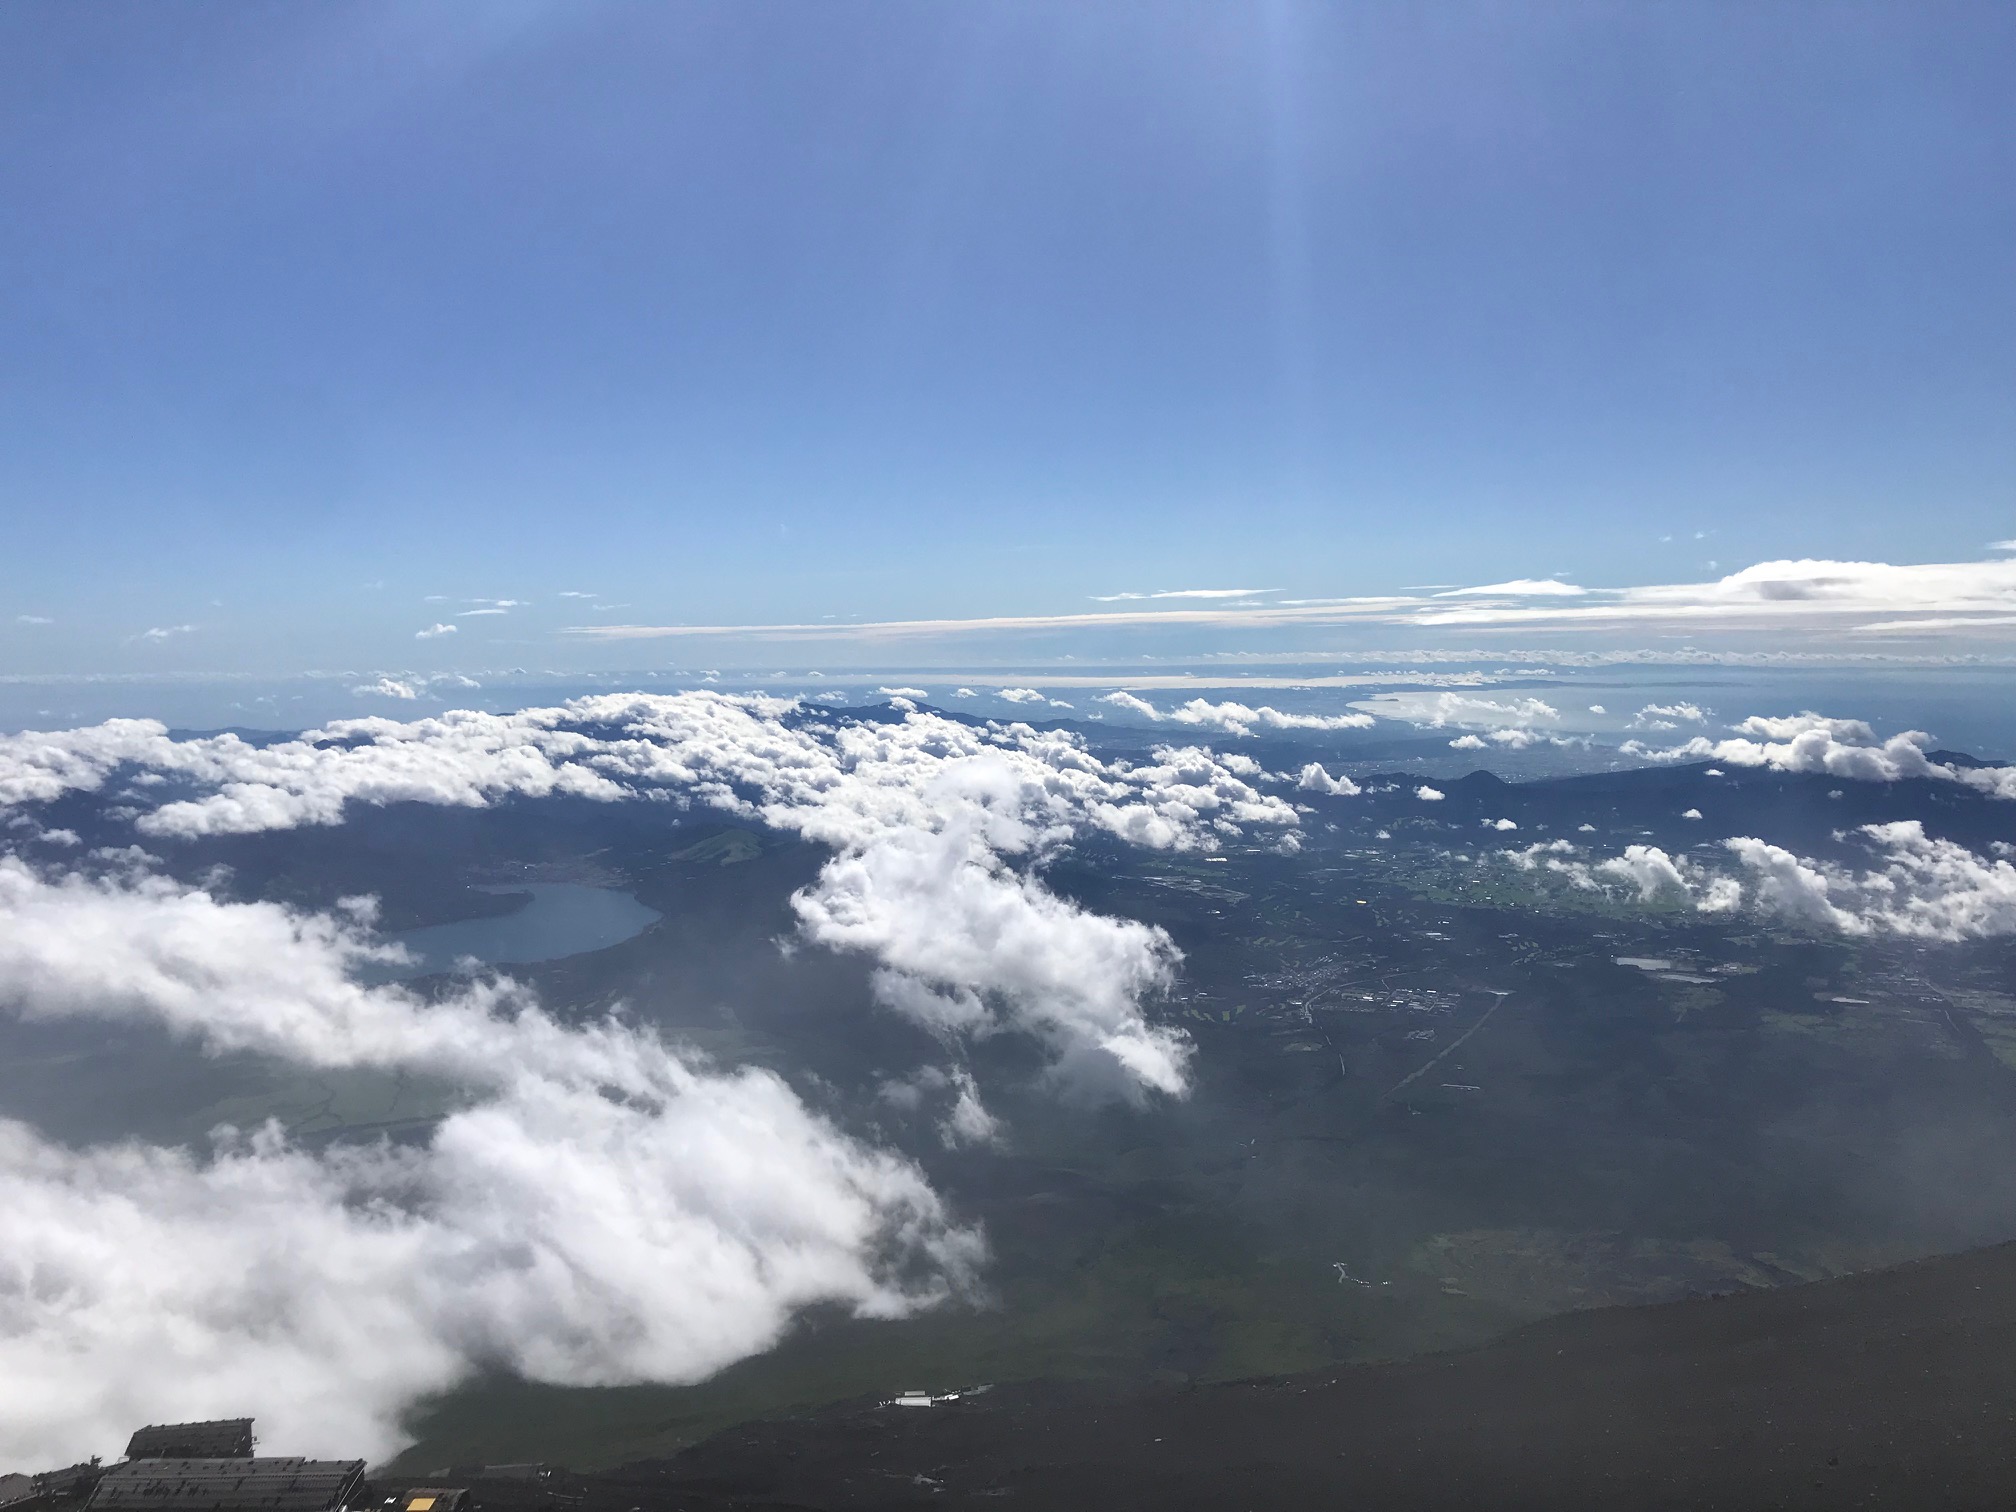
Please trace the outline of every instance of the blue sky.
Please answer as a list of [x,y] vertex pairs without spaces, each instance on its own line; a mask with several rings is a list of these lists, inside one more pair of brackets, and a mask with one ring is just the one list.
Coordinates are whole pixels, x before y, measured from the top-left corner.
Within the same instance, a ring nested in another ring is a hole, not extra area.
[[0,448],[0,670],[16,673],[520,663],[630,666],[691,657],[683,642],[567,637],[576,624],[727,625],[1106,613],[1111,593],[1237,586],[1319,598],[1529,579],[1605,587],[1699,583],[1774,558],[1973,563],[2016,530],[2016,8],[1976,5],[514,4],[8,6],[0,18]]

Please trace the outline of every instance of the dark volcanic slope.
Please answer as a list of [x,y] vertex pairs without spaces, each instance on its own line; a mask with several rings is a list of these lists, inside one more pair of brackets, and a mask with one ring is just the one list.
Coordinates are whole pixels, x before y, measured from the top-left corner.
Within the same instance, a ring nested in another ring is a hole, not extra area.
[[833,1509],[926,1505],[1024,1508],[1636,1508],[2011,1507],[2016,1491],[2016,1244],[1828,1282],[1660,1306],[1579,1313],[1527,1328],[1479,1351],[1281,1379],[1130,1397],[1052,1386],[1012,1387],[928,1409],[862,1408],[738,1429],[660,1465],[640,1466],[604,1482],[587,1499],[648,1508],[698,1496]]

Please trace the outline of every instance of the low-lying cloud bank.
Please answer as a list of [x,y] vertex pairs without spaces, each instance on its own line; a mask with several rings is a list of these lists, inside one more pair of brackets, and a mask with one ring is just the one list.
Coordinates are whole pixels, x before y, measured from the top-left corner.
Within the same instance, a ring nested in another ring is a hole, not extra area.
[[1351,707],[1372,716],[1405,721],[1426,729],[1455,728],[1468,731],[1447,742],[1456,750],[1527,750],[1537,745],[1588,746],[1591,737],[1557,733],[1563,718],[1557,708],[1536,697],[1502,700],[1450,692],[1405,691],[1379,694],[1353,703]]
[[[566,1384],[695,1380],[771,1344],[809,1304],[894,1317],[969,1288],[983,1252],[908,1161],[849,1138],[766,1071],[713,1067],[620,1020],[563,1027],[509,981],[464,983],[439,1002],[357,980],[358,968],[383,957],[366,900],[327,916],[220,898],[151,872],[146,854],[47,846],[65,871],[0,855],[0,1011],[158,1023],[217,1052],[251,1051],[305,1066],[413,1071],[457,1087],[462,1101],[417,1145],[305,1150],[274,1129],[227,1134],[216,1149],[62,1148],[18,1123],[0,1123],[0,1457],[50,1461],[104,1450],[135,1422],[227,1414],[256,1395],[272,1448],[396,1449],[402,1411],[485,1366]],[[1146,1011],[1179,960],[1161,929],[1084,910],[1043,885],[1044,858],[1089,835],[1160,849],[1211,848],[1239,835],[1292,843],[1299,816],[1250,758],[1166,745],[1141,762],[1101,762],[1073,735],[1010,722],[977,726],[913,709],[870,719],[812,713],[792,701],[702,693],[596,697],[515,714],[352,720],[263,746],[228,735],[178,741],[148,720],[0,738],[0,803],[21,809],[19,834],[48,836],[26,810],[76,792],[96,792],[141,843],[339,823],[350,803],[483,806],[520,796],[690,804],[801,835],[834,851],[818,878],[792,900],[806,940],[872,958],[875,997],[944,1040],[956,1069],[960,1039],[1016,1031],[1047,1046],[1055,1079],[1106,1095],[1184,1095],[1189,1042]],[[968,1072],[926,1070],[907,1084],[952,1144],[1002,1138]]]
[[1787,716],[1752,716],[1733,726],[1735,737],[1715,741],[1700,735],[1678,746],[1660,749],[1629,740],[1619,748],[1625,754],[1660,762],[1706,760],[1792,772],[1816,773],[1852,780],[1890,782],[1915,778],[1953,782],[2002,799],[2016,798],[2016,768],[1959,766],[1930,759],[1931,737],[1922,731],[1906,731],[1880,741],[1868,723],[1805,712]]
[[1500,853],[1521,870],[1547,872],[1587,890],[1622,887],[1646,903],[1664,898],[1685,903],[1704,913],[1726,913],[1744,907],[1857,936],[1887,934],[1947,943],[2016,933],[2016,868],[2006,859],[1984,857],[1955,842],[1928,836],[1919,820],[1860,826],[1856,832],[1869,847],[1875,864],[1863,869],[1807,858],[1756,837],[1733,837],[1721,843],[1736,867],[1726,872],[1652,845],[1633,844],[1618,857],[1586,861],[1572,842],[1558,840]]
[[[912,709],[886,721],[812,716],[791,700],[699,693],[607,695],[507,715],[460,711],[408,722],[372,718],[341,721],[293,740],[258,747],[230,735],[175,741],[154,721],[113,721],[92,728],[0,738],[0,804],[39,801],[114,784],[140,838],[169,839],[339,823],[347,803],[418,802],[479,807],[510,797],[563,795],[608,803],[653,798],[708,806],[831,846],[837,856],[795,904],[809,939],[874,955],[886,971],[943,1000],[980,1003],[963,1024],[972,1033],[1015,1027],[1049,1043],[1061,1068],[1094,1075],[1103,1056],[1132,1089],[1181,1092],[1188,1047],[1178,1031],[1147,1022],[1140,999],[1166,982],[1178,955],[1162,931],[1090,914],[1048,893],[1033,866],[1071,838],[1097,833],[1156,849],[1208,848],[1252,831],[1293,832],[1294,805],[1255,786],[1257,764],[1194,746],[1160,747],[1146,763],[1101,762],[1072,733],[1014,723],[979,726]],[[1183,723],[1304,720],[1269,710],[1195,704],[1173,716]],[[884,999],[914,1006],[917,994],[891,987]]]
[[254,1050],[301,1066],[417,1072],[459,1088],[460,1103],[420,1143],[307,1150],[273,1127],[225,1134],[208,1153],[131,1144],[66,1149],[17,1122],[0,1121],[0,1460],[51,1463],[109,1450],[135,1423],[231,1414],[256,1401],[270,1449],[388,1454],[405,1442],[401,1413],[485,1367],[568,1386],[693,1381],[775,1343],[799,1310],[819,1302],[885,1318],[931,1306],[968,1288],[984,1250],[978,1233],[957,1225],[914,1165],[845,1136],[768,1071],[716,1069],[619,1020],[563,1027],[511,983],[474,984],[432,1004],[397,986],[359,986],[353,968],[386,954],[357,917],[303,915],[270,903],[232,903],[143,872],[52,878],[0,857],[0,1007],[25,1015],[159,1023],[215,1052]]
[[1314,715],[1287,713],[1268,706],[1254,707],[1230,701],[1213,704],[1198,697],[1165,712],[1131,692],[1115,691],[1096,699],[1154,722],[1165,721],[1215,730],[1243,738],[1252,736],[1255,729],[1290,730],[1334,730],[1368,728],[1376,721],[1369,715],[1360,713],[1333,715]]

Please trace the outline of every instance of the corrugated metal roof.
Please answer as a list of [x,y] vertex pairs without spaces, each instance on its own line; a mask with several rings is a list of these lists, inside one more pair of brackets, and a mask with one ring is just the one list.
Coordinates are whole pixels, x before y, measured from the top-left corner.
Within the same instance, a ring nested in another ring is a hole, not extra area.
[[343,1505],[362,1479],[364,1461],[322,1461],[297,1458],[218,1458],[142,1459],[107,1470],[88,1504],[92,1512],[142,1512],[146,1509],[170,1509],[174,1512],[322,1512]]
[[251,1457],[253,1453],[252,1418],[240,1418],[142,1427],[132,1435],[126,1450],[127,1460],[172,1458],[185,1459],[229,1457]]

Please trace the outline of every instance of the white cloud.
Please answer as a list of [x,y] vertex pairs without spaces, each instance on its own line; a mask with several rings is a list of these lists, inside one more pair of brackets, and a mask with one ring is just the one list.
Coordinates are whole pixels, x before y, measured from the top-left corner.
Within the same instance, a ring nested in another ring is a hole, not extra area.
[[948,1148],[978,1145],[1002,1145],[1006,1133],[1001,1124],[985,1107],[972,1074],[963,1068],[946,1069],[935,1066],[924,1066],[910,1079],[886,1081],[880,1089],[881,1098],[894,1106],[915,1113],[931,1102],[945,1106],[936,1124],[941,1141]]
[[1879,932],[1942,941],[2016,934],[2016,870],[2007,859],[1988,860],[1954,841],[1929,838],[1918,820],[1860,827],[1879,863],[1866,871],[1801,859],[1778,847],[1747,837],[1725,842],[1748,871],[1761,903],[1778,911],[1853,934]]
[[1733,727],[1739,736],[1715,742],[1701,735],[1673,748],[1654,749],[1632,740],[1619,747],[1623,753],[1654,761],[1711,760],[1735,765],[1822,774],[1856,780],[1890,782],[1915,778],[1952,782],[2003,799],[2016,798],[2016,768],[1958,767],[1931,761],[1926,753],[1932,737],[1920,731],[1905,731],[1881,741],[1864,721],[1829,718],[1807,712],[1783,717],[1751,716]]
[[1640,898],[1648,901],[1669,889],[1685,892],[1689,891],[1686,875],[1682,870],[1688,863],[1670,856],[1658,847],[1634,844],[1627,847],[1623,855],[1596,864],[1593,869],[1596,873],[1626,881],[1634,885]]
[[191,623],[172,626],[149,628],[140,634],[137,639],[150,642],[161,642],[176,636],[193,632],[195,628]]
[[1098,696],[1094,701],[1118,707],[1151,720],[1158,721],[1164,717],[1154,705],[1132,693],[1120,690]]
[[[339,721],[296,740],[256,747],[229,735],[174,742],[157,722],[124,721],[53,734],[0,737],[0,802],[45,801],[65,791],[98,789],[122,765],[179,776],[179,796],[134,818],[139,833],[170,838],[340,823],[346,803],[423,802],[479,808],[511,794],[621,801],[657,791],[747,816],[832,847],[836,856],[798,901],[805,933],[836,948],[860,949],[939,992],[972,992],[987,1004],[987,1028],[1012,1027],[1040,1038],[1061,1065],[1095,1083],[1100,1063],[1141,1089],[1178,1090],[1183,1083],[1181,1037],[1150,1023],[1141,1000],[1165,982],[1176,953],[1165,937],[1081,912],[1044,891],[1029,865],[1078,832],[1099,831],[1152,848],[1209,848],[1254,826],[1285,833],[1298,823],[1293,805],[1252,785],[1260,770],[1197,747],[1158,747],[1148,763],[1105,765],[1074,734],[1017,724],[982,729],[914,711],[898,723],[795,721],[793,701],[698,691],[671,695],[607,695],[504,715],[461,710],[404,723],[378,717]],[[1069,980],[1044,978],[1033,965],[1041,936]]]
[[1687,820],[1693,820],[1697,821],[1703,819],[1702,811],[1697,808],[1690,808],[1682,812],[1681,817]]
[[1124,626],[1273,627],[1384,624],[1429,630],[1541,628],[1611,634],[1623,630],[1833,634],[1846,631],[1876,637],[2006,634],[2016,627],[2016,557],[1977,562],[1901,564],[1803,559],[1764,562],[1703,582],[1592,589],[1554,579],[1518,579],[1475,587],[1253,604],[1247,598],[1270,590],[1226,589],[1104,596],[1100,601],[1195,600],[1196,607],[1150,607],[1067,614],[833,624],[576,626],[566,633],[601,639],[725,637],[776,639],[892,639],[1095,628],[1104,633]]
[[1230,589],[1201,589],[1167,590],[1155,592],[1127,592],[1093,597],[1094,601],[1103,602],[1154,600],[1216,600],[1248,598],[1256,595],[1271,594],[1279,590],[1270,588],[1234,588]]
[[1007,701],[1020,704],[1025,703],[1046,703],[1045,695],[1033,688],[1019,687],[1007,687],[996,690],[995,696]]
[[1810,712],[1789,716],[1749,716],[1732,727],[1738,734],[1778,741],[1786,741],[1813,731],[1821,731],[1840,741],[1870,743],[1876,739],[1872,728],[1864,721],[1827,718]]
[[[1178,1033],[1143,1021],[1140,998],[1169,985],[1177,952],[1160,929],[1087,913],[1001,862],[975,826],[960,824],[939,831],[905,830],[830,863],[815,884],[793,900],[806,937],[832,949],[866,952],[885,964],[877,985],[883,1001],[915,1013],[919,989],[960,1004],[970,1032],[989,1033],[1011,1021],[1052,1045],[1062,1072],[1106,1081],[1117,1068],[1152,1090],[1179,1095],[1186,1091],[1187,1044]],[[981,989],[1002,1005],[998,1013],[980,998]]]
[[102,1450],[136,1423],[224,1415],[256,1401],[268,1450],[299,1453],[338,1444],[379,1459],[406,1442],[399,1421],[414,1403],[490,1366],[569,1386],[693,1381],[773,1344],[801,1308],[827,1302],[865,1316],[897,1316],[961,1290],[982,1255],[978,1236],[955,1225],[914,1166],[842,1135],[767,1071],[718,1071],[619,1021],[562,1026],[508,982],[469,986],[440,1002],[354,981],[353,969],[386,953],[354,918],[297,914],[272,903],[232,904],[152,876],[44,879],[14,860],[0,860],[0,1006],[25,1015],[156,1021],[218,1053],[252,1051],[309,1067],[409,1071],[459,1088],[459,1101],[421,1144],[299,1148],[277,1126],[225,1137],[209,1154],[128,1143],[74,1149],[50,1143],[23,1124],[0,1121],[0,1208],[9,1218],[0,1258],[0,1457],[48,1464]]
[[1555,579],[1516,579],[1494,584],[1448,590],[1435,594],[1436,598],[1485,597],[1525,598],[1534,597],[1579,597],[1588,594],[1588,589]]
[[373,684],[354,686],[351,693],[362,696],[378,696],[410,701],[418,698],[420,687],[414,681],[395,679],[389,676],[382,676]]
[[33,614],[23,613],[15,616],[17,624],[36,626],[44,626],[51,625],[55,622],[51,617]]
[[1359,785],[1346,776],[1331,777],[1320,763],[1313,762],[1304,766],[1299,773],[1298,787],[1302,790],[1329,796],[1356,796],[1362,791]]
[[1447,691],[1436,693],[1406,691],[1382,694],[1352,703],[1351,707],[1374,716],[1405,721],[1429,728],[1461,727],[1529,729],[1537,725],[1556,725],[1561,717],[1558,710],[1537,697],[1500,700]]
[[1662,731],[1676,729],[1681,722],[1704,722],[1707,716],[1697,705],[1685,702],[1668,705],[1648,704],[1631,717],[1630,727]]
[[458,632],[459,627],[452,623],[438,622],[431,626],[415,633],[415,639],[430,639],[454,634]]
[[1254,707],[1234,702],[1210,703],[1199,697],[1165,712],[1137,696],[1122,690],[1100,696],[1096,701],[1120,707],[1155,721],[1166,720],[1187,725],[1210,728],[1241,737],[1251,736],[1255,728],[1274,729],[1333,730],[1369,727],[1374,721],[1370,716],[1358,713],[1331,716],[1291,714],[1266,706]]
[[1805,924],[1859,936],[1884,933],[1943,942],[2016,934],[2016,869],[2007,857],[1986,858],[1953,841],[1932,838],[1916,820],[1864,826],[1854,832],[1869,846],[1877,864],[1863,869],[1807,858],[1756,837],[1734,837],[1722,843],[1739,868],[1732,876],[1651,846],[1631,845],[1622,856],[1590,865],[1548,854],[1566,842],[1503,854],[1525,871],[1543,866],[1586,888],[1608,879],[1628,883],[1642,902],[1668,896],[1691,902],[1699,912],[1726,912],[1746,905]]
[[876,690],[880,695],[911,700],[926,700],[929,696],[928,690],[919,688],[898,686],[894,687],[884,686]]
[[1424,784],[1415,788],[1415,796],[1418,800],[1426,802],[1441,801],[1447,796],[1441,791]]
[[1519,830],[1519,824],[1506,818],[1500,818],[1496,820],[1484,820],[1480,821],[1483,827],[1503,832]]

